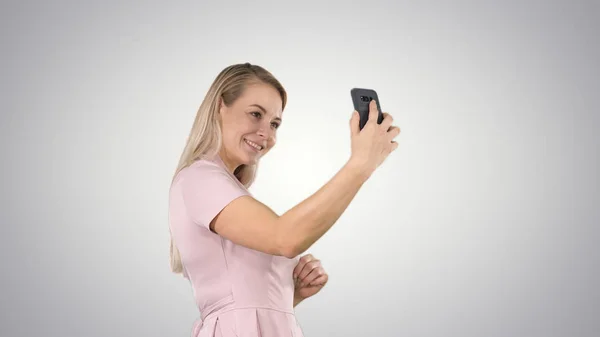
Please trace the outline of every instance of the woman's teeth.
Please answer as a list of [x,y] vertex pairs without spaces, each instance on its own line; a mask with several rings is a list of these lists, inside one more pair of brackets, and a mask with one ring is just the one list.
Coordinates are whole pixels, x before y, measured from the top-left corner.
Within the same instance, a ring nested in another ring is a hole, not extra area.
[[259,151],[262,150],[263,147],[257,144],[246,139],[245,140],[246,143]]

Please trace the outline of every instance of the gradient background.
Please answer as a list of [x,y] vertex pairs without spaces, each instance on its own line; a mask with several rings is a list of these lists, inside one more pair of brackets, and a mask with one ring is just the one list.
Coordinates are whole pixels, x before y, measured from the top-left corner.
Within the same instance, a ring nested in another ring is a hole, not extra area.
[[352,109],[349,90],[353,87],[376,88],[383,107],[403,130],[398,139],[400,146],[367,183],[338,222],[309,252],[321,259],[331,278],[324,291],[297,307],[297,315],[306,336],[524,336],[596,336],[600,335],[599,170],[600,137],[595,133],[599,123],[600,53],[600,4],[591,1],[381,2],[207,2],[77,1],[2,1],[0,16],[2,50],[0,140],[2,167],[0,186],[1,252],[2,256],[0,336],[157,336],[189,336],[193,320],[199,316],[187,281],[170,272],[168,257],[167,195],[169,183],[198,107],[215,75],[228,64],[248,61],[264,66],[283,82],[290,96],[276,148],[264,159],[253,193],[280,214],[315,192],[343,165],[350,152],[348,123]]

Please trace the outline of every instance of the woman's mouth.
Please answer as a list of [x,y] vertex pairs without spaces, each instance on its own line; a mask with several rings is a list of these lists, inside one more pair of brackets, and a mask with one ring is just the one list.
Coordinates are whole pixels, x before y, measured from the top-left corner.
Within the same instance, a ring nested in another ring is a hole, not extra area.
[[263,148],[264,147],[247,139],[244,139],[245,143],[249,145],[252,148],[258,152],[260,152]]

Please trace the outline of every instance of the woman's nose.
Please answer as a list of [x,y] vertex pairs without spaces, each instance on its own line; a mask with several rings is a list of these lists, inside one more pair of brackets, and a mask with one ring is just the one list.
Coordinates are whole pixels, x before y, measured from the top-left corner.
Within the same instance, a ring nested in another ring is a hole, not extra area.
[[271,131],[263,126],[261,126],[258,131],[257,134],[262,137],[262,138],[267,139],[271,136]]

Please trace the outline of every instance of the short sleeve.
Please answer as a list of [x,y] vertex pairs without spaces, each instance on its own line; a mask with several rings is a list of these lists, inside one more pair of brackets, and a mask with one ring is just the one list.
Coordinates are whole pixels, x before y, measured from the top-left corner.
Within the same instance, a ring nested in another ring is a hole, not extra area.
[[233,200],[245,195],[249,195],[249,192],[242,186],[223,168],[211,162],[201,162],[189,167],[180,181],[183,201],[186,211],[191,218],[193,222],[210,230],[209,226],[214,217],[219,213]]

